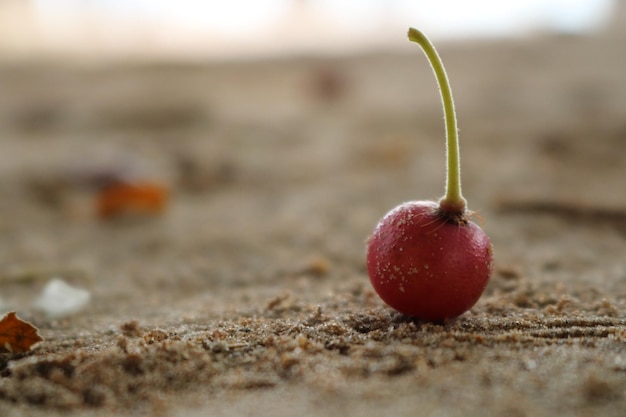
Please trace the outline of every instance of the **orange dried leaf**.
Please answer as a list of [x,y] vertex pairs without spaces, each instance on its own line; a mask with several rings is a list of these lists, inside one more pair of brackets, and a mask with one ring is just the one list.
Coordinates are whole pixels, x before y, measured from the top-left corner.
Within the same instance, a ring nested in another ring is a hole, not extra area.
[[141,183],[133,183],[115,182],[100,191],[97,197],[97,213],[100,218],[111,218],[129,214],[158,214],[163,211],[167,204],[168,196],[168,189],[161,185],[147,182]]
[[0,350],[5,350],[12,353],[20,353],[27,352],[32,349],[35,345],[44,340],[39,334],[37,328],[30,323],[22,320],[17,317],[15,312],[8,312],[0,321]]

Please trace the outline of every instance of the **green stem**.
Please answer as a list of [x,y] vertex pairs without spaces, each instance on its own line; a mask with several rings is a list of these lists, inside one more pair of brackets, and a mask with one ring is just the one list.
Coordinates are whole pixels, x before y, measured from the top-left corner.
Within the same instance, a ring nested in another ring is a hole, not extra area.
[[447,156],[446,183],[445,195],[439,202],[442,211],[453,214],[458,213],[463,213],[466,208],[466,200],[462,197],[461,186],[460,161],[458,135],[457,122],[452,94],[448,78],[444,67],[442,61],[433,45],[430,41],[423,33],[416,29],[410,28],[408,32],[408,37],[410,41],[418,43],[423,50],[427,57],[437,80],[443,105],[446,128],[446,152]]

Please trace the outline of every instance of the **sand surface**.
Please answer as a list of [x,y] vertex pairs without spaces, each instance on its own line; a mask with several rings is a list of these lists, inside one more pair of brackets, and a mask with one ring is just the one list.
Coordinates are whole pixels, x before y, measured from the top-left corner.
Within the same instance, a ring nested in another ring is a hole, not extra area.
[[[382,214],[405,200],[436,199],[444,192],[443,117],[433,76],[417,46],[413,54],[230,63],[133,65],[5,64],[0,70],[0,306],[37,324],[45,341],[29,354],[0,354],[0,415],[5,416],[244,416],[462,416],[623,416],[626,411],[626,161],[626,58],[623,34],[605,33],[592,37],[537,37],[529,40],[440,45],[455,95],[462,143],[464,193],[494,245],[496,270],[486,291],[473,310],[447,323],[429,324],[407,318],[386,307],[370,287],[363,256],[367,237]],[[161,215],[136,215],[104,221],[93,214],[97,178],[126,174],[170,187],[170,203]],[[79,313],[55,319],[31,307],[43,288],[54,276],[90,292],[93,300]]]

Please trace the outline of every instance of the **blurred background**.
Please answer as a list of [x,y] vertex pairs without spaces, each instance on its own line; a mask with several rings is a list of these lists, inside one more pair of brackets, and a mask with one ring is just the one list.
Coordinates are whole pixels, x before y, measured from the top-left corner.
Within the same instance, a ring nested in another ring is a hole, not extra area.
[[[438,198],[443,192],[445,174],[442,113],[434,77],[420,49],[405,39],[408,26],[420,27],[436,43],[452,82],[461,133],[464,195],[485,219],[501,264],[522,264],[543,277],[542,267],[567,258],[569,265],[557,271],[571,282],[584,279],[583,268],[621,271],[623,240],[611,219],[623,220],[624,184],[626,133],[626,2],[615,0],[437,0],[227,0],[0,0],[0,282],[41,282],[56,276],[93,291],[95,301],[90,308],[115,315],[114,307],[136,308],[135,291],[151,291],[150,302],[180,297],[180,301],[207,292],[228,294],[233,286],[285,284],[285,276],[330,272],[341,279],[326,282],[331,287],[349,277],[364,282],[364,242],[379,218],[402,200]],[[591,252],[587,236],[562,212],[576,214],[591,206],[606,220],[607,234],[590,235],[599,249]],[[0,296],[15,303],[32,296],[28,286],[2,287]],[[552,210],[563,223],[537,220],[538,209]],[[520,208],[525,213],[517,217],[502,214],[502,207]]]
[[614,21],[620,5],[617,0],[478,0],[470,2],[459,0],[425,1],[421,0],[246,0],[219,1],[183,0],[175,2],[164,0],[3,0],[0,4],[0,51],[4,59],[46,56],[72,56],[98,58],[123,57],[137,59],[160,57],[175,58],[226,58],[309,53],[347,52],[404,48],[403,33],[408,26],[417,26],[435,38],[513,37],[541,33],[583,34],[599,30]]

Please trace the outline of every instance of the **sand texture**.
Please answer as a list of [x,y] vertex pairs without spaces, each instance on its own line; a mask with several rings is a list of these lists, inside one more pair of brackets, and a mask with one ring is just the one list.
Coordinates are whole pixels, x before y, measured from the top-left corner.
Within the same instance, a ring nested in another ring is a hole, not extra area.
[[[440,45],[449,74],[459,115],[464,193],[494,245],[495,271],[486,292],[473,309],[455,320],[432,325],[407,318],[386,307],[373,291],[365,269],[365,241],[381,215],[405,200],[437,199],[444,191],[444,149],[442,115],[434,79],[422,52],[315,59],[291,59],[240,63],[100,65],[58,63],[4,64],[0,68],[0,305],[37,325],[45,341],[29,354],[0,354],[0,414],[4,416],[337,416],[625,416],[626,408],[626,57],[622,33],[606,32],[589,38],[540,36],[527,40]],[[161,214],[137,214],[103,221],[92,210],[100,179],[122,174],[168,186],[170,202]],[[55,277],[91,292],[90,304],[78,313],[55,319],[31,306],[46,284]]]

